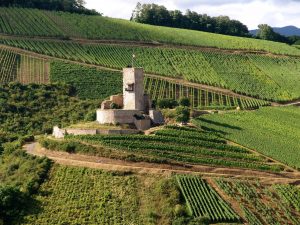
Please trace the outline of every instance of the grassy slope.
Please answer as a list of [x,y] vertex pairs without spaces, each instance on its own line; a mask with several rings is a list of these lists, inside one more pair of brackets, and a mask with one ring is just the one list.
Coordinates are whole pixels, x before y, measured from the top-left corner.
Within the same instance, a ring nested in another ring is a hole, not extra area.
[[116,72],[104,70],[99,70],[74,64],[63,63],[56,61],[51,62],[50,82],[64,82],[71,85],[76,88],[76,93],[80,98],[87,99],[104,99],[110,96],[115,94],[122,93],[122,77],[120,72]]
[[259,50],[281,54],[300,55],[300,52],[295,48],[282,43],[228,36],[204,32],[171,28],[139,24],[124,20],[95,16],[78,15],[68,13],[44,11],[32,9],[0,8],[0,32],[7,34],[33,36],[64,37],[68,36],[72,37],[94,39],[103,39],[126,40],[137,41],[158,42],[189,45],[202,46],[230,49]]
[[260,152],[294,167],[300,168],[299,154],[300,144],[299,140],[300,136],[300,125],[299,121],[300,117],[300,107],[285,107],[283,108],[264,108],[257,111],[249,112],[232,113],[221,115],[218,114],[205,116],[195,120],[196,124],[210,128],[221,132],[227,138],[250,148],[255,149]]
[[41,210],[35,214],[26,218],[26,224],[129,224],[170,224],[174,216],[174,211],[175,205],[179,203],[179,192],[171,179],[155,175],[140,176],[120,173],[106,172],[98,170],[83,168],[75,168],[55,165],[51,171],[48,181],[43,184],[39,193],[36,198],[41,204]]
[[172,76],[185,79],[192,82],[206,84],[212,86],[222,87],[240,93],[260,98],[276,101],[286,101],[300,98],[300,90],[299,86],[300,82],[300,60],[294,57],[274,57],[251,54],[230,54],[222,52],[202,51],[162,48],[140,47],[99,44],[80,44],[73,42],[69,42],[17,40],[12,40],[4,39],[2,43],[27,50],[60,58],[66,59],[120,69],[130,64],[132,51],[138,56],[136,60],[136,65],[143,67],[147,73],[159,74],[165,76]]

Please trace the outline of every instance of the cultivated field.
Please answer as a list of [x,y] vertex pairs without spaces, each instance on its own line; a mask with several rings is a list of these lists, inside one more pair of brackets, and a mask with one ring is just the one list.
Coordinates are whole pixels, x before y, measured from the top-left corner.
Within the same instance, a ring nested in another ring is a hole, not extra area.
[[32,9],[6,8],[1,7],[0,10],[0,32],[5,34],[31,36],[40,36],[66,38],[66,37],[85,38],[90,39],[123,40],[149,42],[157,42],[189,45],[210,47],[228,49],[237,49],[257,51],[264,51],[279,54],[296,55],[300,56],[300,52],[295,48],[286,44],[260,40],[236,37],[222,35],[197,31],[170,28],[139,24],[123,20],[97,16],[90,16],[59,12],[54,12]]
[[232,113],[221,115],[213,115],[205,116],[195,120],[194,121],[197,125],[214,131],[231,140],[262,153],[296,168],[300,168],[299,152],[300,144],[299,140],[300,134],[300,125],[299,121],[300,115],[300,111],[299,107],[283,107],[273,108],[269,107],[267,108],[263,108],[257,111]]

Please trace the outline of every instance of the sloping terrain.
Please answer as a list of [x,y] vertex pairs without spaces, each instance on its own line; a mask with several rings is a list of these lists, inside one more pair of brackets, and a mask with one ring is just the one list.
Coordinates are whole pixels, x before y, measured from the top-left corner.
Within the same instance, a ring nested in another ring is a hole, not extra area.
[[238,49],[269,52],[277,54],[300,55],[300,52],[293,47],[284,44],[267,41],[229,36],[203,32],[155,26],[134,23],[129,21],[98,16],[90,16],[59,12],[54,12],[32,9],[8,8],[1,7],[0,10],[0,33],[13,35],[51,37],[68,38],[66,37],[105,40],[119,40],[169,43],[173,44],[201,46],[228,49]]
[[262,153],[296,168],[300,168],[299,152],[300,146],[299,138],[300,136],[300,125],[299,121],[300,117],[300,108],[295,106],[289,106],[291,107],[264,108],[257,111],[234,113],[230,113],[222,115],[213,115],[205,116],[195,120],[195,123],[202,127],[219,133],[223,136],[229,139]]

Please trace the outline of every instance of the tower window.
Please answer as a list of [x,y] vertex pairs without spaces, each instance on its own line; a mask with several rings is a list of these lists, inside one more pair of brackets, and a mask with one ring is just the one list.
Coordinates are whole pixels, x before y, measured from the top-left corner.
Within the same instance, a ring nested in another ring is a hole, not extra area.
[[127,88],[125,88],[125,91],[129,91],[130,92],[134,91],[134,83],[130,84],[127,84]]

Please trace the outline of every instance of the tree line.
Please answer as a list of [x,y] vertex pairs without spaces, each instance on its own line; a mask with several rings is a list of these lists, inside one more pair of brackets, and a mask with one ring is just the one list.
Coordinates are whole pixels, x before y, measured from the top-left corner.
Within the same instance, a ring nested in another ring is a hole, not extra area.
[[289,44],[293,44],[300,40],[300,37],[297,36],[287,37],[275,32],[272,27],[266,24],[261,24],[258,26],[259,30],[256,36],[254,36],[249,32],[248,27],[239,21],[235,20],[231,20],[228,16],[224,16],[212,17],[205,14],[199,14],[188,9],[185,14],[178,10],[167,10],[167,8],[163,6],[155,4],[145,4],[137,3],[137,5],[133,12],[130,20],[135,22],[153,25],[187,29],[194,30],[202,31],[221,34],[228,35],[254,38],[273,41],[277,42],[281,42]]
[[199,14],[188,9],[185,14],[178,10],[167,10],[166,7],[154,4],[144,4],[138,3],[132,14],[131,21],[148,24],[155,25],[196,30],[222,34],[247,37],[251,36],[247,27],[247,26],[236,20],[232,20],[227,16],[210,17],[206,14]]
[[2,7],[14,7],[33,8],[57,11],[64,11],[74,13],[86,14],[91,15],[102,15],[99,13],[95,10],[91,10],[84,7],[86,3],[84,0],[25,0],[27,1],[21,0],[1,0],[0,5]]

